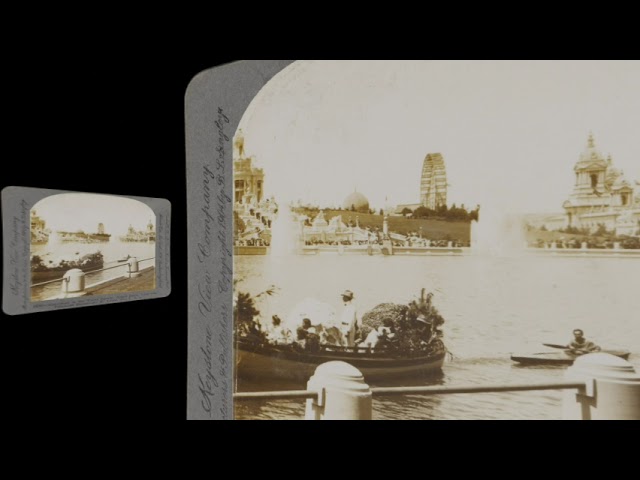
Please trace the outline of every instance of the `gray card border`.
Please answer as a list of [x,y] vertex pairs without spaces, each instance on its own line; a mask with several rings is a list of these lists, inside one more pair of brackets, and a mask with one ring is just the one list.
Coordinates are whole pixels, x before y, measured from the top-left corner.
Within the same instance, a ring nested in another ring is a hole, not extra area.
[[189,84],[185,98],[186,148],[187,173],[189,304],[188,311],[189,327],[188,340],[187,419],[233,419],[233,372],[234,354],[232,346],[233,319],[232,314],[233,290],[232,205],[233,191],[232,146],[234,134],[245,111],[261,88],[293,60],[275,60],[271,61],[245,61],[232,63],[204,71],[195,76]]
[[[9,315],[17,315],[55,310],[167,297],[171,291],[170,253],[171,203],[165,199],[105,194],[107,193],[80,192],[13,186],[2,189],[3,261],[3,295],[2,310]],[[156,215],[156,289],[148,292],[109,294],[39,302],[30,302],[30,209],[39,201],[46,197],[66,193],[91,193],[97,195],[128,198],[139,201],[150,207]]]

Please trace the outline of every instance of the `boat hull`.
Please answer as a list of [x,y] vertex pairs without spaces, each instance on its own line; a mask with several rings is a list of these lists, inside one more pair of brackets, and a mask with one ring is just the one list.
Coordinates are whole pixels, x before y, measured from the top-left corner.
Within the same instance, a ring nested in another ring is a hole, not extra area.
[[237,355],[236,367],[238,377],[242,378],[261,379],[267,378],[300,381],[306,381],[312,376],[319,365],[331,361],[344,361],[359,369],[363,374],[366,381],[370,381],[404,377],[441,371],[446,353],[443,347],[438,353],[427,356],[402,358],[362,353],[344,352],[332,352],[328,351],[312,354],[305,352],[288,351],[261,347],[252,347],[240,344],[236,349]]
[[58,268],[40,271],[31,271],[31,283],[34,284],[62,278],[67,271],[74,268],[80,268],[84,273],[100,269],[104,267],[104,262],[99,262],[90,264],[80,267],[72,266],[62,269]]
[[[572,365],[574,362],[580,355],[574,355],[563,351],[561,352],[549,352],[530,354],[511,355],[511,360],[512,360],[523,365]],[[601,353],[608,353],[627,360],[630,354],[630,352],[623,350],[602,350]]]

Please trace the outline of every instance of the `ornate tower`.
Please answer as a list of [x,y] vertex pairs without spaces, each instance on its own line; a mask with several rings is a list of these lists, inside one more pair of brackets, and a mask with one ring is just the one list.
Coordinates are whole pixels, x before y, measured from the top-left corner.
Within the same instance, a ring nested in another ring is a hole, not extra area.
[[[613,180],[610,175],[607,179],[608,169],[612,168],[611,161],[607,161],[596,147],[593,134],[589,133],[587,145],[580,155],[574,167],[575,177],[575,182],[573,190],[568,199],[563,205],[567,214],[567,225],[579,227],[585,223],[583,215],[601,213],[611,205],[611,193],[608,186]],[[589,220],[589,224],[599,221],[595,218]]]
[[446,206],[447,202],[447,187],[446,172],[444,160],[440,153],[433,153],[426,156],[423,163],[421,181],[420,200],[423,206],[434,210],[441,206]]
[[590,197],[592,194],[598,197],[605,193],[605,174],[609,165],[600,152],[596,149],[593,135],[590,133],[588,138],[587,147],[582,153],[574,168],[576,179],[574,191],[574,195],[578,197]]
[[234,139],[233,160],[234,186],[234,203],[259,203],[263,200],[264,192],[264,173],[262,169],[253,166],[254,157],[246,157],[244,142],[243,131],[239,129]]
[[245,154],[244,149],[244,136],[242,130],[238,130],[238,132],[234,140],[234,145],[233,160],[244,158]]

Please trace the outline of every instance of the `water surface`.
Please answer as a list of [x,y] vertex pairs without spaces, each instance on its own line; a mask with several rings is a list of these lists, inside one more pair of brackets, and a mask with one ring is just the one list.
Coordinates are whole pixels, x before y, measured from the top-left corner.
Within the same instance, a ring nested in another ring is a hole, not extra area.
[[[406,303],[418,296],[422,286],[434,293],[434,303],[446,320],[444,327],[445,342],[454,357],[444,365],[442,376],[399,380],[395,385],[449,385],[529,383],[562,380],[566,367],[520,367],[509,360],[510,352],[538,352],[547,350],[541,343],[568,343],[573,328],[583,328],[586,336],[605,348],[624,348],[631,351],[630,361],[640,372],[640,259],[604,258],[522,257],[400,257],[321,254],[306,256],[237,256],[234,263],[238,290],[258,294],[271,285],[279,287],[277,295],[259,300],[258,308],[263,316],[269,319],[272,314],[286,315],[299,300],[310,297],[332,304],[340,312],[340,293],[346,289],[353,290],[360,315],[382,302]],[[374,419],[555,419],[561,416],[561,391],[543,391],[488,394],[390,397],[374,398]],[[239,401],[236,406],[236,418],[302,418],[304,413],[303,401]],[[238,391],[249,391],[305,388],[298,384],[266,381],[238,382]]]

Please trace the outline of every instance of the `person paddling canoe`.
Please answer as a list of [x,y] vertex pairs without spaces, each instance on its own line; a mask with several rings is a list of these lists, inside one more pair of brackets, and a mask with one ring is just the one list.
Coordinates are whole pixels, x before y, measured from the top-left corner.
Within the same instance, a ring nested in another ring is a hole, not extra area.
[[573,330],[574,338],[567,346],[571,353],[579,355],[600,351],[600,347],[596,345],[592,342],[587,340],[584,336],[584,332],[580,329]]

